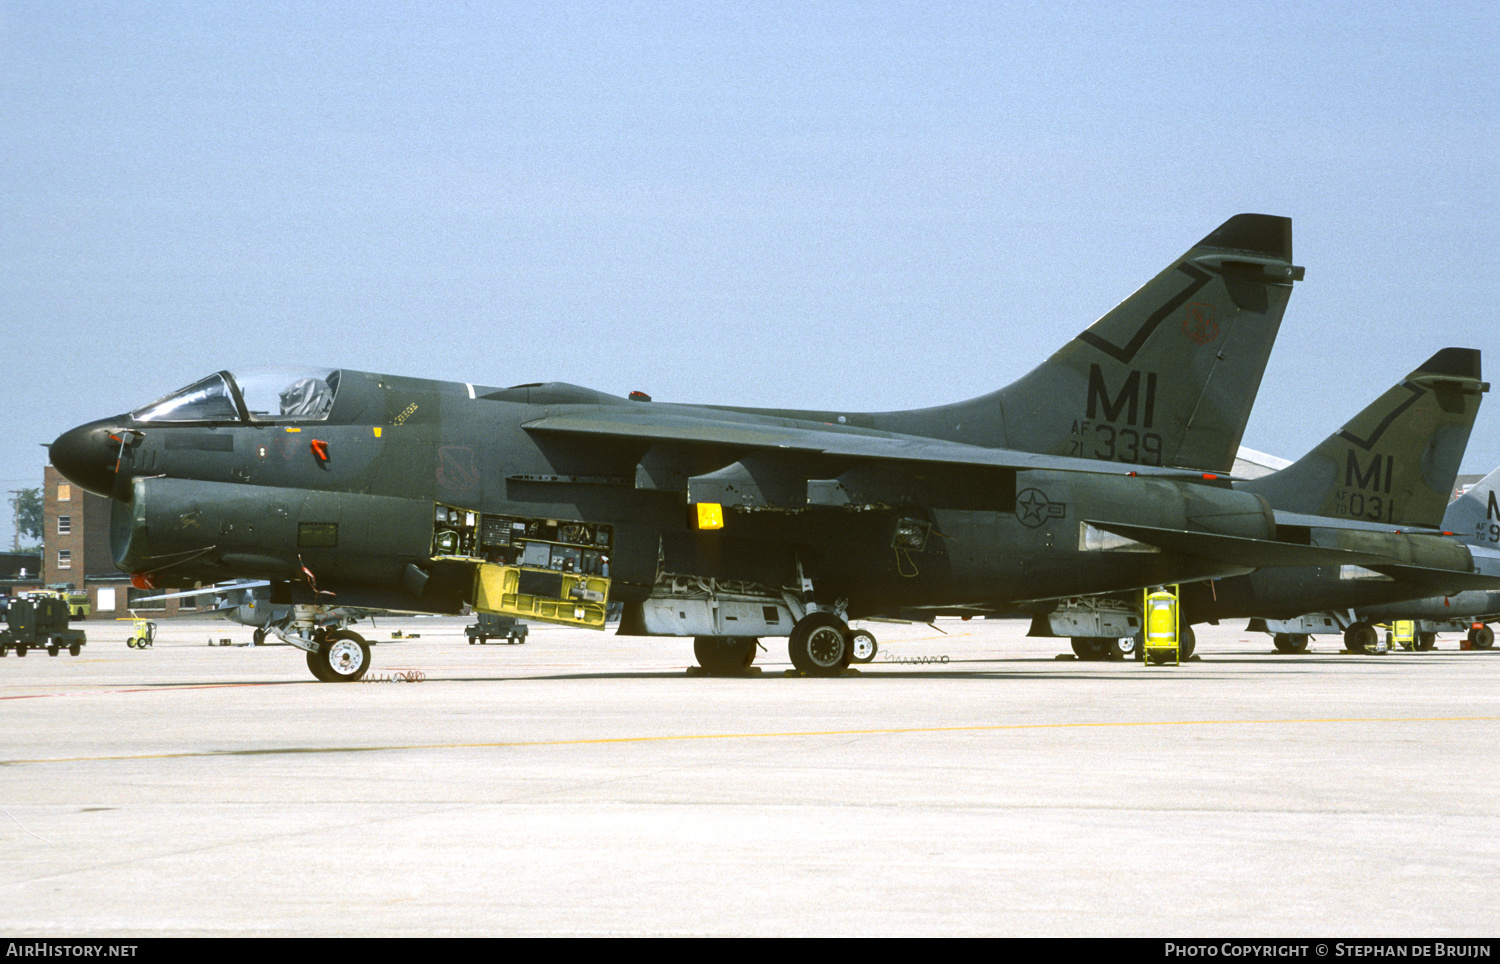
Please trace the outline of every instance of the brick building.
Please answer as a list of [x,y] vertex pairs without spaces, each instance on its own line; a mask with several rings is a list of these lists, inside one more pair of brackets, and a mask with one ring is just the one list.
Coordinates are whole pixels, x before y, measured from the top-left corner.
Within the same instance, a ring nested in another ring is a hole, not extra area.
[[140,602],[140,597],[159,594],[133,588],[127,575],[119,572],[114,563],[110,545],[111,500],[85,491],[71,483],[49,464],[44,471],[43,583],[49,587],[70,583],[89,592],[94,618],[126,617],[130,608],[167,615],[194,610],[195,598]]

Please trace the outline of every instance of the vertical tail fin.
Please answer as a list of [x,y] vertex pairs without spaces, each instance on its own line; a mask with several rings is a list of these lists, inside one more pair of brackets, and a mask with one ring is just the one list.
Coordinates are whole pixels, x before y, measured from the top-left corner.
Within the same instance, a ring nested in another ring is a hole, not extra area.
[[1434,355],[1305,456],[1279,472],[1236,486],[1264,496],[1274,508],[1332,517],[1434,527],[1440,526],[1486,385],[1482,380],[1479,350],[1447,347]]
[[1442,529],[1458,534],[1469,544],[1494,549],[1500,549],[1500,468],[1496,468],[1448,506],[1443,517]]
[[1285,217],[1242,213],[1231,218],[1030,373],[1006,388],[973,400],[935,408],[874,416],[874,427],[976,444],[1111,461],[1229,471],[1294,283],[1304,272],[1292,264],[1291,220]]

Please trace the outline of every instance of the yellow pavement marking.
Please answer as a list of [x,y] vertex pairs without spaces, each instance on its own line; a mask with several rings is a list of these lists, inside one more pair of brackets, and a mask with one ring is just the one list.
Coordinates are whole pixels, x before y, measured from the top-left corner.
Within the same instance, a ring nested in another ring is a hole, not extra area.
[[293,747],[241,750],[224,750],[0,760],[0,765],[173,759],[292,754],[325,754],[454,749],[484,749],[714,740],[762,739],[939,733],[988,732],[1036,730],[1178,726],[1263,725],[1350,723],[1498,722],[1498,716],[1468,717],[1378,717],[1153,721],[1015,724],[960,726],[884,728],[746,733],[701,734],[465,743],[428,743],[367,746]]

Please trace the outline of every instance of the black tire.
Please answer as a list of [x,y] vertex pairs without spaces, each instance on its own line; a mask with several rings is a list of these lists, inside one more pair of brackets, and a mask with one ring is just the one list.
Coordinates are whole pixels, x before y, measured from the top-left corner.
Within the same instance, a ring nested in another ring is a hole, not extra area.
[[1353,653],[1373,653],[1378,642],[1378,632],[1373,625],[1365,622],[1357,622],[1352,624],[1345,630],[1344,639],[1347,650]]
[[308,653],[308,665],[314,676],[322,682],[356,682],[365,675],[371,665],[371,656],[368,644],[360,635],[348,630],[332,630],[323,635],[316,651]]
[[1307,652],[1309,636],[1305,634],[1296,634],[1278,633],[1273,636],[1273,644],[1278,652],[1286,654],[1298,654]]
[[1075,637],[1070,640],[1072,650],[1079,660],[1093,661],[1105,659],[1107,654],[1106,646],[1111,640],[1094,637]]
[[1105,644],[1105,654],[1107,659],[1125,659],[1136,658],[1136,649],[1139,644],[1136,636],[1130,636],[1113,639],[1106,639]]
[[1416,650],[1425,652],[1434,650],[1436,647],[1436,640],[1437,636],[1436,632],[1431,632],[1419,631],[1416,637],[1415,646]]
[[1468,635],[1472,648],[1478,650],[1487,650],[1493,647],[1494,639],[1494,632],[1488,625],[1476,628],[1471,628]]
[[850,654],[850,662],[864,664],[873,661],[878,651],[878,643],[874,635],[866,630],[860,630],[849,633]]
[[252,633],[252,640],[255,646],[259,646],[265,644],[266,634],[266,630],[262,627],[256,627]]
[[321,682],[334,682],[328,676],[320,661],[320,657],[316,651],[307,651],[305,654],[307,667],[316,679]]
[[851,649],[848,639],[848,629],[843,620],[831,613],[818,611],[804,616],[793,629],[789,641],[789,655],[795,668],[808,676],[838,676],[849,665]]
[[1196,635],[1191,625],[1182,625],[1179,634],[1179,660],[1185,662],[1193,656],[1196,648]]
[[76,642],[68,647],[70,655],[75,657],[80,655],[81,651],[81,644]]
[[750,637],[700,636],[694,638],[694,653],[700,667],[709,675],[724,676],[741,674],[752,664],[757,652],[757,639]]
[[55,657],[59,655],[60,650],[57,644],[54,642],[46,646],[49,657]]
[[18,657],[23,657],[27,655],[28,646],[23,643],[16,644],[16,653]]

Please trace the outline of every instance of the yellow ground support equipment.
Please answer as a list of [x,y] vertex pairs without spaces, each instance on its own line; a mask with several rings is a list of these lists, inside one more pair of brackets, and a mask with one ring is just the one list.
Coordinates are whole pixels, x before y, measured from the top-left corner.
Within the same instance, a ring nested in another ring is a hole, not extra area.
[[1415,651],[1417,644],[1416,622],[1412,620],[1396,620],[1391,625],[1390,642],[1393,649],[1398,648],[1404,651]]
[[127,640],[127,647],[134,649],[141,649],[150,648],[154,642],[157,626],[155,622],[137,615],[133,610],[130,617],[133,621],[133,629],[132,634]]
[[1144,665],[1172,663],[1180,665],[1180,648],[1179,644],[1180,616],[1177,585],[1153,591],[1148,590],[1144,593],[1143,608],[1145,629],[1144,638]]

